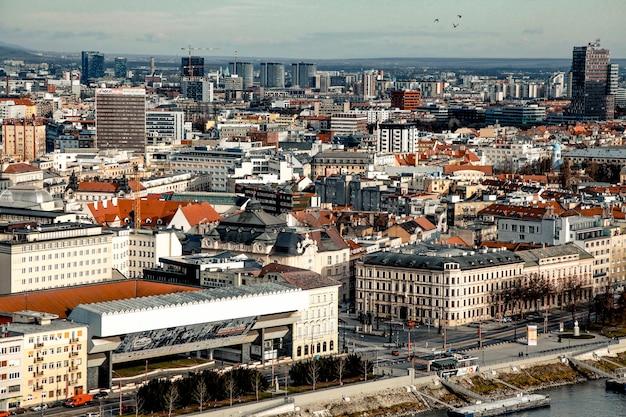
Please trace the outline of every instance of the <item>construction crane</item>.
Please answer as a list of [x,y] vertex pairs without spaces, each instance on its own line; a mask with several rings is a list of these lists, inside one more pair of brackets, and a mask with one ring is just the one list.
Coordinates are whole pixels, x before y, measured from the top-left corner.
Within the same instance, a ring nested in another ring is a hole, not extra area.
[[186,47],[182,47],[181,50],[187,50],[188,52],[188,64],[190,76],[194,77],[193,76],[193,66],[191,61],[192,55],[192,51],[203,50],[215,50],[219,48],[209,47],[193,47],[190,45]]

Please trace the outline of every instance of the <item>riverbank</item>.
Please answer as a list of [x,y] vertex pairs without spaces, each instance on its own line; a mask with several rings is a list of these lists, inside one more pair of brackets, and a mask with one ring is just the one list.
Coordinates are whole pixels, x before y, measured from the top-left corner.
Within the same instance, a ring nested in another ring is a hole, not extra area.
[[[387,387],[393,381],[400,378],[379,379],[375,382],[379,388],[376,392],[360,392],[349,395],[344,394],[339,398],[327,391],[322,396],[327,399],[309,404],[302,400],[302,406],[297,406],[294,412],[282,414],[291,417],[367,417],[380,416],[399,417],[417,414],[428,410],[447,408],[442,403],[456,407],[466,405],[472,401],[459,394],[452,393],[440,383],[436,377],[410,378],[413,383],[409,383],[403,378],[406,385]],[[478,374],[452,378],[450,381],[488,399],[493,399],[514,396],[521,391],[530,392],[558,386],[581,383],[598,376],[572,367],[558,355],[535,359],[531,363],[527,360],[509,364],[482,368]],[[607,363],[601,363],[603,356],[614,362],[626,365],[626,343],[598,349],[578,356],[585,361],[594,362],[602,369]]]

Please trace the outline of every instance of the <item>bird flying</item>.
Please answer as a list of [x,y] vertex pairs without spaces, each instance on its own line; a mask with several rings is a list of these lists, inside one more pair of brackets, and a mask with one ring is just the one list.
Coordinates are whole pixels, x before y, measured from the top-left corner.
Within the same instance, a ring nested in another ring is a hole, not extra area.
[[462,15],[457,15],[459,19],[462,18]]
[[439,21],[438,17],[437,19],[434,19],[434,22],[439,22]]
[[456,28],[459,24],[460,23],[455,23],[457,24],[453,23],[453,27]]

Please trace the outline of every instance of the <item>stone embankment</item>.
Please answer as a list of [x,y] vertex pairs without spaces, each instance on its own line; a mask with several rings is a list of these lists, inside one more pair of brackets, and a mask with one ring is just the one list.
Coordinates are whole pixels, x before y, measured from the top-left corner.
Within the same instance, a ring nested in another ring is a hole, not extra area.
[[[296,411],[282,415],[292,417],[329,417],[348,416],[352,417],[395,416],[413,415],[434,408],[446,408],[443,404],[436,402],[435,399],[454,407],[466,405],[471,399],[452,393],[441,384],[435,376],[416,378],[408,377],[382,379],[367,384],[377,384],[379,389],[374,392],[369,392],[365,389],[337,398],[326,390],[322,393],[318,401],[314,402],[310,399],[296,399]],[[514,365],[502,365],[497,369],[488,367],[479,373],[450,379],[455,383],[487,398],[494,399],[515,395],[522,391],[529,392],[552,387],[583,382],[596,376],[573,368],[565,361],[557,357],[537,359],[533,364],[527,361]],[[612,347],[609,352],[605,347],[582,357],[586,360],[594,360],[603,356],[615,356],[617,352],[626,350],[626,345],[622,345],[621,349]],[[614,360],[626,361],[626,355],[621,355]],[[397,387],[398,382],[405,384]],[[345,389],[337,388],[332,391]]]

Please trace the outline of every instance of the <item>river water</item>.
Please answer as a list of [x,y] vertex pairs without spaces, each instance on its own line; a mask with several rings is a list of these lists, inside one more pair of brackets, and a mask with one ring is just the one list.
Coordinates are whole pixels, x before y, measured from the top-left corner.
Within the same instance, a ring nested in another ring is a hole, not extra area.
[[[605,390],[605,379],[586,382],[581,384],[564,386],[536,392],[551,396],[551,406],[547,408],[510,414],[516,417],[604,417],[626,417],[626,394],[613,393]],[[446,416],[446,412],[441,410],[417,414],[416,417],[441,417]]]

